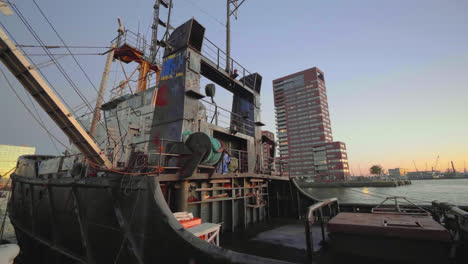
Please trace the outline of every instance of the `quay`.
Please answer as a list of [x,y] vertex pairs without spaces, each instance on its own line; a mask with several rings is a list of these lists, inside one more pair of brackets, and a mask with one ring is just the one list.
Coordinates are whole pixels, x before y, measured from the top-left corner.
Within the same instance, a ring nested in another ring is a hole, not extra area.
[[410,180],[391,180],[389,181],[358,181],[336,182],[300,182],[300,186],[304,188],[330,188],[343,187],[347,188],[362,187],[396,187],[401,186],[408,185],[412,184]]

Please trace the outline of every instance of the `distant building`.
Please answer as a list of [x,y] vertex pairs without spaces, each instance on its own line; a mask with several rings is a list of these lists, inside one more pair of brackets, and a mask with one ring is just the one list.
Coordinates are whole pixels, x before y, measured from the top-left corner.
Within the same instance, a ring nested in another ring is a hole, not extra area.
[[5,178],[8,178],[13,171],[9,172],[9,171],[16,166],[18,157],[25,155],[30,155],[35,154],[36,147],[21,146],[5,145],[0,145],[0,175]]
[[392,177],[399,177],[406,176],[407,174],[407,170],[403,168],[395,168],[393,169],[388,169],[389,176]]
[[279,144],[279,151],[281,159],[288,161],[290,168],[290,175],[294,177],[309,177],[316,181],[326,180],[339,181],[350,176],[346,148],[344,142],[333,142],[325,84],[324,73],[315,67],[274,80],[273,84],[274,98]]
[[273,165],[275,160],[275,149],[276,147],[274,133],[273,133],[269,131],[262,131],[262,149],[263,165],[263,169],[268,171],[273,169]]
[[440,171],[418,171],[414,172],[407,172],[407,175],[408,179],[412,180],[423,179],[430,179],[439,178],[440,176]]

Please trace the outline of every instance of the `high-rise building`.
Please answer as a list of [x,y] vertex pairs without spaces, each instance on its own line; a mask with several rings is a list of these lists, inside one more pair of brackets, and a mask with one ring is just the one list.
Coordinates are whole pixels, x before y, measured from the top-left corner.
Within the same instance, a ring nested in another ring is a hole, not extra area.
[[328,180],[336,181],[343,180],[349,176],[349,171],[345,144],[341,142],[333,142],[326,91],[324,73],[315,67],[286,76],[273,81],[274,97],[279,144],[279,152],[281,159],[288,161],[291,176],[302,177],[310,177],[317,181]]
[[12,172],[14,172],[10,170],[15,167],[17,163],[18,158],[23,155],[30,155],[35,154],[35,147],[22,146],[4,145],[0,145],[0,175],[5,178],[9,177]]

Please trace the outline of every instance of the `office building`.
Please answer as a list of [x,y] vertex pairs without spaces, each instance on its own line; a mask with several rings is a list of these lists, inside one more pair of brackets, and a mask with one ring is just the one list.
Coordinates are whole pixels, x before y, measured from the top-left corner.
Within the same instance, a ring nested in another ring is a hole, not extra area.
[[8,178],[13,171],[9,171],[16,166],[18,157],[24,155],[28,155],[35,154],[35,147],[22,146],[4,145],[0,145],[0,175],[4,178]]
[[388,169],[389,176],[392,177],[399,177],[406,176],[407,174],[407,173],[406,169],[402,168],[396,168],[392,169]]
[[345,143],[333,141],[328,106],[324,73],[315,67],[280,78],[273,81],[274,98],[276,119],[278,132],[280,158],[289,162],[291,176],[300,177],[307,177],[317,181],[340,181],[350,177]]

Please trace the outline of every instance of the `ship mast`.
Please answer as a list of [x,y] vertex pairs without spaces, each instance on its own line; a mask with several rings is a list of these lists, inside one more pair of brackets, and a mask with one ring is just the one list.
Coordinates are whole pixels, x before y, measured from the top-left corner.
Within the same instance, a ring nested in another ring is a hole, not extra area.
[[100,113],[104,97],[105,91],[106,86],[110,71],[114,54],[114,51],[116,47],[115,43],[111,45],[111,49],[108,53],[104,69],[103,74],[100,85],[97,99],[96,104],[93,115],[92,122],[90,127],[89,134],[92,137],[94,137],[96,130],[100,117]]

